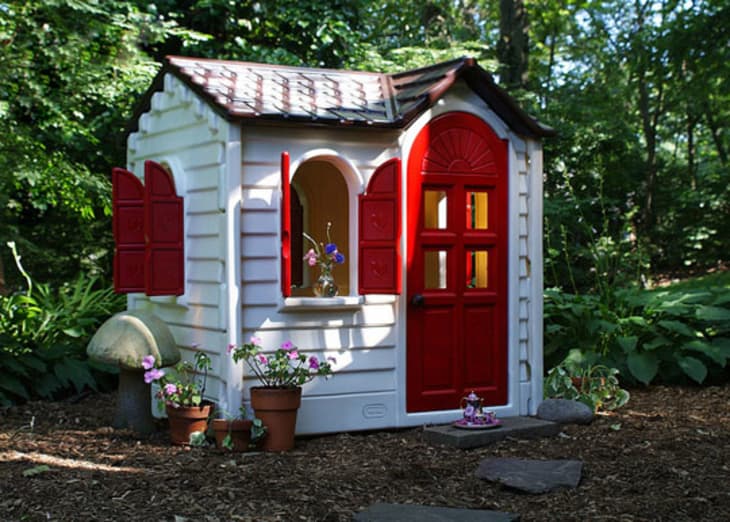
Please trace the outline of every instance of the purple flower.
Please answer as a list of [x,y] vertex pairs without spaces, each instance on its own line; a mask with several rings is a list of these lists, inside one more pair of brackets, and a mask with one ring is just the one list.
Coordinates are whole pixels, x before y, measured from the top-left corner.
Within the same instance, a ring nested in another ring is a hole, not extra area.
[[342,254],[338,252],[337,252],[334,257],[335,261],[337,264],[341,264],[345,262],[345,256]]
[[144,377],[145,383],[149,384],[154,381],[158,380],[164,375],[164,371],[156,368],[153,368],[148,371],[144,373]]
[[152,355],[148,355],[143,358],[142,362],[142,366],[144,370],[149,370],[153,368],[155,364],[155,357]]
[[313,370],[318,370],[320,366],[318,359],[314,356],[309,357],[309,368]]
[[228,355],[229,354],[235,349],[235,345],[231,343],[232,344],[228,344],[227,351]]
[[177,393],[178,390],[176,385],[172,383],[169,383],[164,386],[164,393],[167,395],[171,395]]
[[329,243],[325,245],[325,252],[327,255],[331,255],[336,253],[338,249],[337,248],[336,244],[332,243]]
[[291,341],[287,341],[281,344],[281,349],[288,351],[293,349],[295,348],[292,342]]

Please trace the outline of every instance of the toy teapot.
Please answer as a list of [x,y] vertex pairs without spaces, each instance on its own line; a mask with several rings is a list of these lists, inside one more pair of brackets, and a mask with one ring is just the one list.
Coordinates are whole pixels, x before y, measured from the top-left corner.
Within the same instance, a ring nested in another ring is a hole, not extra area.
[[482,416],[483,399],[477,395],[473,391],[461,399],[460,406],[464,411],[463,412],[464,419],[469,422],[475,422],[477,418]]

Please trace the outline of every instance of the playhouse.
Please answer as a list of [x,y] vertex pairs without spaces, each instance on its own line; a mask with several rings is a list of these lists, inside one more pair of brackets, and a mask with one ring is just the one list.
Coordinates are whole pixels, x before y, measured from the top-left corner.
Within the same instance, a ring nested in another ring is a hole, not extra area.
[[[457,417],[461,397],[474,390],[499,417],[534,414],[542,398],[542,138],[553,133],[524,112],[473,59],[464,58],[396,74],[329,70],[169,56],[132,119],[126,168],[113,170],[115,289],[128,293],[128,308],[151,311],[168,325],[185,359],[197,348],[207,351],[215,364],[208,394],[227,410],[234,411],[256,382],[228,357],[227,348],[257,336],[270,351],[289,339],[305,353],[336,357],[334,378],[305,384],[297,428],[299,434],[397,427],[450,422]],[[319,274],[303,259],[309,247],[303,231],[325,243],[326,224],[346,261],[332,271],[340,293],[334,297],[316,297],[312,290]]]

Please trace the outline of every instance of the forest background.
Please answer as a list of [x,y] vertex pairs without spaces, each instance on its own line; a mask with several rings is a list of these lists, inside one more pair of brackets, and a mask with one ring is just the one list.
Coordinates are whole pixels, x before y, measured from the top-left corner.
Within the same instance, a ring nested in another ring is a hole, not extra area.
[[[104,291],[110,285],[112,253],[110,193],[110,168],[125,165],[126,128],[138,99],[149,86],[164,56],[170,54],[356,70],[401,71],[465,55],[473,56],[532,114],[558,133],[545,141],[545,198],[546,368],[563,360],[572,348],[593,353],[636,381],[649,382],[658,375],[705,380],[708,365],[723,369],[730,354],[728,299],[710,291],[710,297],[686,299],[669,311],[648,302],[643,290],[665,275],[699,273],[725,268],[730,244],[730,172],[730,0],[261,0],[0,0],[0,293],[30,295],[31,279],[45,283],[46,298],[61,302],[70,290]],[[71,335],[80,347],[93,322],[88,318],[58,334]],[[4,347],[4,355],[38,349],[16,339],[35,328],[31,322],[24,326],[28,332],[13,333],[15,348]],[[14,242],[27,274],[18,270],[8,242]],[[0,319],[18,325],[7,299]],[[120,304],[105,294],[105,308]]]

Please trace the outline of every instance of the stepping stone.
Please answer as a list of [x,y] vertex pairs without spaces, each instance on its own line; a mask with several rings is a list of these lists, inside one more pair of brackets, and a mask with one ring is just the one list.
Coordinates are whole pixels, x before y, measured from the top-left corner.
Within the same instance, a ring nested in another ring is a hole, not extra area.
[[535,494],[545,493],[560,488],[576,488],[580,482],[582,470],[582,461],[576,460],[535,460],[508,458],[488,458],[481,462],[476,473],[477,478],[500,483],[508,487]]
[[589,406],[581,402],[572,400],[562,399],[546,399],[539,406],[537,412],[537,417],[541,419],[562,424],[588,424],[592,422],[594,418],[594,413]]
[[485,510],[438,507],[401,504],[376,503],[353,516],[353,521],[358,522],[512,522],[519,521],[519,515],[504,512]]
[[426,426],[423,432],[425,440],[433,444],[443,444],[462,449],[466,449],[480,447],[500,441],[506,438],[528,439],[555,436],[562,430],[560,424],[531,417],[510,417],[501,419],[502,425],[496,428],[479,430],[468,430],[455,427],[451,424],[443,425]]

